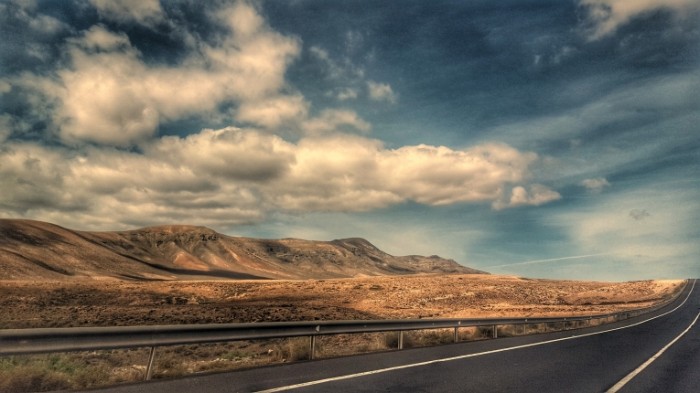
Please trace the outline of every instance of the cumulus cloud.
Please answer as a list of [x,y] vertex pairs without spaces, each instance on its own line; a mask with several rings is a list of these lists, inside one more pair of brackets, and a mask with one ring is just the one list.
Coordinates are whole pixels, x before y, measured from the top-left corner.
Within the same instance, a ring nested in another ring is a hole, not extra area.
[[495,201],[493,205],[495,209],[501,209],[522,206],[537,206],[561,199],[561,195],[557,192],[541,184],[533,184],[528,188],[521,186],[513,187],[510,193],[510,198],[506,200],[501,200]]
[[375,82],[373,81],[368,81],[367,84],[370,99],[377,101],[383,101],[391,103],[396,103],[398,98],[396,94],[393,90],[389,84]]
[[584,187],[589,191],[595,193],[599,193],[605,188],[610,186],[610,183],[604,178],[601,177],[597,178],[593,178],[585,179],[579,184]]
[[302,95],[280,95],[266,98],[259,100],[252,100],[244,101],[239,107],[237,111],[237,119],[240,121],[263,126],[269,129],[276,129],[285,124],[295,124],[307,117],[309,105]]
[[229,32],[213,43],[198,42],[199,51],[192,53],[178,65],[152,65],[144,62],[140,52],[132,46],[126,35],[112,32],[102,25],[91,26],[81,37],[70,39],[66,45],[70,61],[68,67],[57,70],[54,79],[33,75],[25,75],[19,83],[26,87],[31,87],[49,97],[56,104],[53,119],[59,129],[59,135],[65,142],[74,143],[85,141],[106,145],[127,146],[140,143],[154,136],[161,122],[211,114],[222,105],[237,103],[240,109],[236,114],[241,121],[268,127],[278,126],[283,121],[305,115],[307,105],[301,96],[280,93],[285,84],[284,74],[289,63],[298,55],[300,46],[297,40],[272,31],[264,22],[254,7],[246,3],[237,3],[216,13],[216,21]]
[[[0,120],[0,190],[0,215],[29,217],[94,229],[176,222],[193,222],[219,227],[258,222],[277,212],[288,213],[364,211],[410,202],[433,206],[473,203],[490,205],[495,209],[540,205],[560,198],[559,194],[540,184],[531,184],[531,167],[540,160],[536,153],[524,152],[504,144],[488,143],[461,149],[420,144],[388,149],[381,141],[366,136],[372,125],[352,110],[327,108],[313,112],[309,101],[285,81],[285,71],[302,50],[300,40],[272,31],[254,4],[238,2],[204,15],[217,27],[205,38],[192,34],[185,53],[172,64],[147,59],[126,33],[117,32],[102,24],[95,25],[63,41],[64,58],[51,75],[24,73],[0,87],[1,92],[24,88],[33,109],[51,122],[57,138],[51,145],[13,140],[9,133],[19,118],[5,115]],[[361,69],[332,61],[326,51],[313,47],[311,53],[357,83],[339,92],[348,100],[366,89],[371,100],[395,103],[398,97],[389,84],[365,80]],[[157,3],[147,2],[129,9],[130,1],[93,2],[103,19],[149,24],[161,18],[164,12]],[[223,111],[230,116],[221,121],[237,125],[216,130],[207,129],[185,136],[157,136],[163,123],[211,115],[219,116]],[[280,137],[287,128],[299,132],[287,140]]]
[[197,134],[193,134],[184,138],[176,137],[165,137],[146,148],[146,156],[171,165],[190,169],[193,173],[202,178],[217,178],[223,181],[240,181],[245,180],[259,183],[263,183],[283,176],[294,159],[294,146],[277,136],[251,131],[247,132],[236,128],[227,128],[219,130],[204,130]]
[[700,10],[700,4],[695,0],[580,0],[579,4],[585,9],[586,15],[586,21],[588,25],[587,33],[589,40],[596,40],[606,36],[615,32],[620,26],[625,24],[634,18],[654,10],[665,9],[676,11],[679,16],[683,17],[687,11],[696,10]]
[[[434,206],[462,203],[491,203],[496,208],[543,204],[554,199],[559,195],[543,186],[527,184],[530,166],[539,158],[533,153],[521,152],[507,145],[485,144],[462,150],[438,146],[419,145],[388,149],[378,140],[358,135],[338,133],[302,138],[296,144],[265,132],[228,127],[218,130],[206,130],[184,137],[163,137],[145,145],[140,153],[102,147],[91,147],[78,152],[65,148],[51,148],[29,143],[8,142],[0,152],[0,182],[7,191],[0,196],[0,213],[55,220],[61,211],[66,217],[72,214],[93,223],[106,222],[110,216],[113,223],[161,223],[188,220],[220,226],[224,224],[259,222],[272,212],[298,213],[320,211],[366,211],[409,201]],[[509,196],[503,191],[513,187],[513,195]],[[510,198],[508,203],[498,204],[505,198]]]

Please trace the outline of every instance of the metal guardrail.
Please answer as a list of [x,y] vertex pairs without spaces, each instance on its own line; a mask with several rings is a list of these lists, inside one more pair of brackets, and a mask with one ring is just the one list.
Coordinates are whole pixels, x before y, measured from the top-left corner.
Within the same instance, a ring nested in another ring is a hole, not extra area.
[[557,318],[497,318],[380,320],[322,321],[190,325],[161,325],[139,326],[16,329],[0,330],[0,356],[115,349],[123,349],[141,347],[151,347],[146,376],[150,380],[156,347],[173,345],[194,344],[260,339],[283,338],[306,336],[310,337],[310,359],[314,356],[316,336],[327,335],[399,331],[398,349],[403,349],[403,332],[414,330],[439,329],[454,329],[454,342],[458,341],[458,332],[459,328],[491,326],[491,337],[497,338],[499,325],[520,325],[549,324],[612,319],[616,321],[651,312],[664,307],[678,298],[683,289],[678,294],[663,302],[654,306],[613,313]]

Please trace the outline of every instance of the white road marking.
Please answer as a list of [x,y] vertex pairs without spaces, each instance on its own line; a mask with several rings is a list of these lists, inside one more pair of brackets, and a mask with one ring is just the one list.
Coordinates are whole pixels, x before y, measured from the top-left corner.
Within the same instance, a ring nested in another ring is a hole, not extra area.
[[662,349],[641,365],[636,369],[626,376],[621,380],[610,388],[606,393],[616,393],[630,381],[639,374],[647,367],[658,358],[669,348],[675,343],[683,336],[693,327],[700,317],[700,311],[691,324],[678,336],[673,340],[666,345]]
[[693,291],[696,282],[694,280],[692,287],[683,302],[673,309],[667,312],[645,320],[627,326],[610,329],[604,331],[572,336],[540,342],[528,344],[471,354],[457,356],[416,363],[397,366],[357,373],[306,382],[258,391],[258,393],[270,393],[286,391],[325,383],[350,379],[371,375],[434,364],[464,359],[531,347],[596,335],[629,328],[640,325],[669,314],[676,311],[686,303]]

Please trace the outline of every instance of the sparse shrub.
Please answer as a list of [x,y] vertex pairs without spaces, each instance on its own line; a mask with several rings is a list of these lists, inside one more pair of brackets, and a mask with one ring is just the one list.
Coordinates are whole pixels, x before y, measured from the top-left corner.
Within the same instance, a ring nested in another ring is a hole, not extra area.
[[433,329],[429,330],[423,330],[416,333],[417,337],[416,347],[430,346],[441,345],[454,342],[454,331],[451,329]]
[[[288,340],[288,353],[287,360],[293,361],[306,360],[310,359],[310,342],[308,337],[300,337],[296,338],[292,338]],[[316,350],[320,350],[319,344],[317,341],[316,346]]]
[[230,361],[236,361],[240,360],[247,355],[238,350],[234,350],[226,353],[221,356],[222,359]]
[[0,392],[36,392],[94,387],[104,383],[109,380],[109,368],[103,365],[90,365],[77,354],[62,354],[60,355],[50,355],[19,357],[12,357],[0,359]]
[[24,364],[8,369],[0,370],[0,392],[5,393],[40,392],[69,389],[72,387],[66,376],[38,365]]
[[165,350],[161,349],[156,351],[153,373],[153,378],[155,379],[167,377],[181,376],[187,373],[187,368],[184,363],[187,359],[174,352],[172,349]]
[[[297,337],[278,341],[273,345],[274,349],[271,349],[267,352],[270,357],[272,362],[284,362],[304,360],[308,360],[310,357],[310,342],[308,337]],[[320,349],[318,339],[315,347],[317,351]]]
[[498,337],[512,337],[516,335],[515,329],[513,325],[501,325],[497,326],[497,333]]
[[487,339],[492,337],[492,328],[485,326],[480,326],[476,327],[467,327],[459,329],[459,341],[473,341]]
[[345,334],[317,336],[317,349],[315,355],[316,358],[326,358],[351,355],[370,352],[384,351],[390,348],[386,347],[385,333],[364,333],[360,334]]

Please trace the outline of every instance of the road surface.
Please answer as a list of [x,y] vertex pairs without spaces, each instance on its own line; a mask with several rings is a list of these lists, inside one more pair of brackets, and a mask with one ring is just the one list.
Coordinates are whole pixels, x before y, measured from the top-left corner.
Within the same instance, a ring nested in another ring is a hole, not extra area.
[[621,392],[700,392],[700,297],[700,288],[693,279],[675,302],[651,314],[612,324],[579,330],[448,345],[267,367],[250,370],[197,376],[179,379],[141,383],[97,390],[102,393],[245,392],[259,391],[324,392]]

